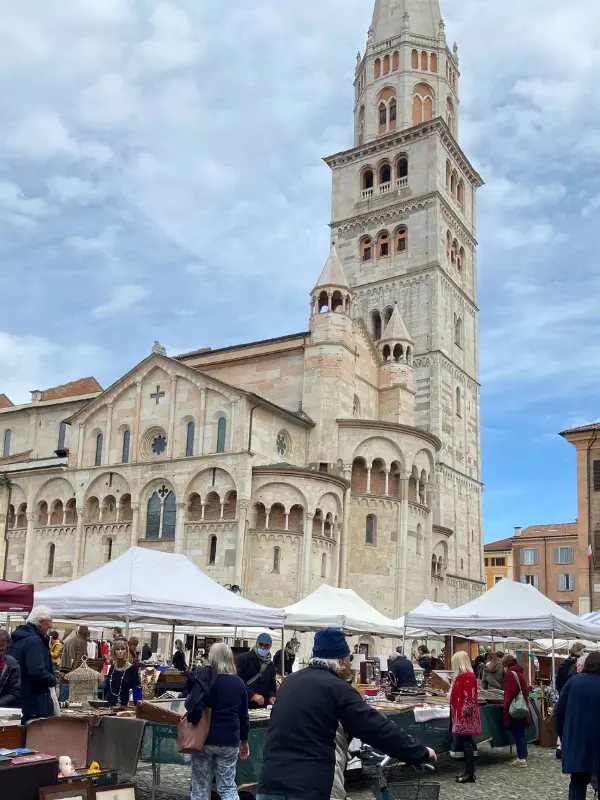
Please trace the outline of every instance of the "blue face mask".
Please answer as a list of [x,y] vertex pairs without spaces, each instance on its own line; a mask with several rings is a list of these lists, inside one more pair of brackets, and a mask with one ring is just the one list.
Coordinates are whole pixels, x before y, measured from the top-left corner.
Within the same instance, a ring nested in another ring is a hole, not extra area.
[[264,648],[257,647],[257,652],[259,656],[264,657],[268,656],[270,654],[270,650],[262,649]]

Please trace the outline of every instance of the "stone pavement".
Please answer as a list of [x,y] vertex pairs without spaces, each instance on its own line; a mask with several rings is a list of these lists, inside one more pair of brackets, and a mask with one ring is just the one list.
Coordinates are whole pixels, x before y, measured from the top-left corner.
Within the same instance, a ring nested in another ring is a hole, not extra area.
[[[451,761],[447,756],[441,759],[435,775],[427,780],[438,780],[441,784],[440,800],[458,800],[464,798],[471,800],[566,800],[568,793],[568,777],[562,775],[560,764],[555,758],[554,750],[530,746],[530,768],[510,767],[512,759],[507,749],[493,750],[486,746],[482,746],[477,766],[478,779],[476,784],[457,785],[454,778],[462,771],[458,763]],[[173,800],[178,797],[189,797],[189,769],[181,767],[163,767],[162,774],[163,787],[157,791],[156,800]],[[373,800],[369,784],[363,782],[347,786],[350,800]],[[150,787],[151,783],[149,771],[144,771],[137,776],[140,789],[139,800],[151,800]],[[406,779],[412,781],[411,772],[405,771]],[[590,788],[588,798],[594,797]]]

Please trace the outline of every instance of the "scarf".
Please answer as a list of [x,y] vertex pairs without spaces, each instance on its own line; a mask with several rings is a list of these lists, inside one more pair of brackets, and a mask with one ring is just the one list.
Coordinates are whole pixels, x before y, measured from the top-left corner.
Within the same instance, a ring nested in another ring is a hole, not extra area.
[[339,672],[335,665],[326,660],[317,658],[310,658],[308,665],[309,668],[325,670],[331,672],[339,677]]
[[1,656],[0,657],[0,674],[2,673],[6,665],[6,659],[4,655],[3,655]]
[[270,651],[266,656],[261,656],[258,652],[258,645],[254,645],[256,646],[253,648],[255,653],[261,664],[268,664],[271,660],[271,655]]

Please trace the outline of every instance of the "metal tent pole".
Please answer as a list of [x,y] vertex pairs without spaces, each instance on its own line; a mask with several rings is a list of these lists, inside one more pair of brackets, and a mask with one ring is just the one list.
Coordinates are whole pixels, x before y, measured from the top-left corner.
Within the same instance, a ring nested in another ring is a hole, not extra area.
[[282,678],[285,678],[285,627],[282,627],[281,631],[282,633],[282,651],[281,649],[282,655]]
[[555,657],[555,633],[553,627],[552,634],[552,685],[554,690],[556,690],[556,680]]
[[531,640],[529,640],[528,643],[528,656],[529,670],[528,668],[529,674],[529,684],[531,687],[532,683],[531,664],[532,661],[531,656],[532,647],[531,649]]
[[172,661],[174,649],[175,639],[175,622],[172,623],[171,638],[170,659],[172,663]]

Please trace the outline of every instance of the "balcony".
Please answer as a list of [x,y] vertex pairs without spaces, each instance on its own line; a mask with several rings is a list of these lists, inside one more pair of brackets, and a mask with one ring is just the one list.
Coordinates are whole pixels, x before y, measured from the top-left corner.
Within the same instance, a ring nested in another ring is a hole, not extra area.
[[391,192],[392,185],[391,182],[386,182],[388,183],[383,183],[378,186],[378,191],[379,195],[385,195]]
[[396,188],[399,190],[408,188],[408,177],[401,177],[403,178],[398,178],[396,181]]
[[367,200],[372,198],[374,194],[374,190],[371,186],[371,188],[364,189],[361,194],[362,200]]

